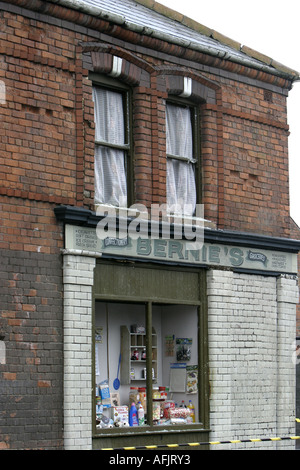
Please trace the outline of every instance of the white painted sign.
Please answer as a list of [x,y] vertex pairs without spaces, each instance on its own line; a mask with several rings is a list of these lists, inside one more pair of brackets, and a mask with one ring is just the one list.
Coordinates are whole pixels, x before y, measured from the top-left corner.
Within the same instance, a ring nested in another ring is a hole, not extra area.
[[97,237],[96,229],[70,225],[66,225],[66,244],[65,248],[71,249],[92,251],[114,256],[164,262],[173,263],[241,268],[262,271],[268,271],[282,273],[297,274],[297,254],[279,251],[255,249],[247,247],[240,247],[220,244],[204,243],[201,249],[193,250],[189,249],[191,243],[184,240],[166,239],[154,239],[143,236],[133,239],[127,236],[121,239],[109,237],[102,240]]

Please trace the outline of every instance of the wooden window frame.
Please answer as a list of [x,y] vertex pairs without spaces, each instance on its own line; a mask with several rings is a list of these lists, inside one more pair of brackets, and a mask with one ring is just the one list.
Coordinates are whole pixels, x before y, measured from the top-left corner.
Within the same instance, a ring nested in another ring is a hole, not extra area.
[[[123,150],[126,152],[125,159],[125,165],[127,189],[127,207],[130,207],[134,201],[134,182],[133,159],[133,128],[132,124],[133,120],[132,115],[133,103],[132,90],[124,83],[116,79],[111,78],[105,75],[91,73],[89,78],[92,82],[92,86],[116,92],[122,94],[123,102],[124,121],[125,139],[125,144],[121,145],[111,144],[107,142],[99,141],[95,140],[94,142],[95,146],[101,146],[109,148],[113,148],[119,150]],[[103,203],[96,206],[104,206],[107,204]]]
[[166,153],[166,158],[174,159],[185,162],[189,162],[194,165],[195,173],[196,197],[196,204],[201,204],[203,199],[202,190],[201,148],[201,104],[193,102],[191,99],[182,98],[178,96],[173,95],[169,95],[166,101],[166,105],[169,104],[177,106],[188,107],[191,111],[192,134],[193,142],[193,157],[192,161],[187,158],[173,155]]

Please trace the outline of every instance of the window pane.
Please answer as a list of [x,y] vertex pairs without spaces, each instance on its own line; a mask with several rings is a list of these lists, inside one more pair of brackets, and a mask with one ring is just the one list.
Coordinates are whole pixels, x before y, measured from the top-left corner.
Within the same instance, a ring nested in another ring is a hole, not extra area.
[[127,207],[127,197],[126,174],[124,158],[125,158],[124,151],[117,150],[100,146],[95,147],[95,202],[108,204],[119,207]]
[[161,418],[157,421],[156,425],[166,425],[170,426],[191,424],[199,421],[198,400],[198,314],[197,307],[193,306],[179,305],[162,305],[153,307],[153,325],[157,332],[159,348],[158,363],[158,383],[163,393],[167,392],[167,397],[159,402],[161,406]]
[[[127,207],[127,182],[125,158],[126,158],[126,152],[112,147],[114,145],[123,145],[125,142],[125,132],[123,102],[123,97],[121,93],[108,90],[97,87],[93,87],[93,93],[95,116],[95,141],[96,139],[94,168],[95,174],[95,204],[108,204],[119,207]],[[101,146],[98,142],[110,144],[110,147]]]
[[[146,354],[145,305],[135,304],[112,303],[96,302],[95,320],[96,324],[96,349],[95,353],[96,361],[96,369],[95,373],[97,394],[96,401],[96,417],[98,428],[107,429],[113,427],[146,426],[147,406],[146,398],[147,394],[146,381]],[[133,402],[135,410],[139,411],[137,417],[141,420],[136,423],[134,410],[130,413]],[[142,417],[142,408],[144,412],[144,417]],[[119,379],[119,385],[115,380]]]
[[[194,214],[196,205],[196,189],[194,165],[188,162],[184,162],[173,158],[168,158],[167,163],[167,202],[171,212],[180,213],[191,216]],[[193,140],[191,116],[191,111],[189,108],[167,104],[166,117],[166,128],[167,154],[175,156],[187,158],[193,160]]]
[[[151,351],[146,346],[146,304],[96,302],[95,317],[96,328],[95,345],[96,369],[95,373],[97,394],[96,401],[96,416],[98,429],[108,429],[112,427],[139,426],[185,426],[199,421],[198,401],[198,311],[196,306],[176,305],[152,305]],[[147,389],[147,373],[152,375],[152,390]],[[151,361],[146,360],[148,354],[151,354]],[[116,377],[121,383],[116,387]],[[152,418],[148,415],[152,406]],[[135,422],[135,413],[140,420]],[[149,371],[146,365],[148,361]]]
[[125,143],[123,100],[122,94],[120,93],[104,89],[97,87],[93,87],[93,97],[95,105],[94,107],[95,111],[95,137],[96,141],[102,141],[119,145]]
[[180,211],[186,215],[192,216],[194,213],[196,205],[196,190],[194,166],[190,164],[174,159],[167,159],[167,201],[171,211],[176,213]]
[[185,108],[178,106],[167,104],[166,116],[167,120],[166,132],[167,144],[167,154],[175,155],[192,159],[193,157],[193,142],[191,118],[191,112],[189,108]]

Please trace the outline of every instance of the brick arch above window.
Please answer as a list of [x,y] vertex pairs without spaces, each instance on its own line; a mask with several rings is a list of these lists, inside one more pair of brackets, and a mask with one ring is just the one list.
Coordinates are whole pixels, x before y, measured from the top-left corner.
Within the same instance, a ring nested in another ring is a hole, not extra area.
[[91,72],[107,75],[120,80],[130,86],[150,86],[150,77],[154,70],[148,63],[127,51],[113,46],[102,43],[87,43],[82,44],[82,48],[84,67]]
[[217,92],[220,88],[219,84],[211,81],[200,75],[193,73],[186,69],[167,67],[161,67],[156,70],[157,74],[162,76],[164,78],[166,90],[169,95],[181,96],[186,98],[190,98],[192,101],[209,103],[210,104],[216,104],[216,96]]

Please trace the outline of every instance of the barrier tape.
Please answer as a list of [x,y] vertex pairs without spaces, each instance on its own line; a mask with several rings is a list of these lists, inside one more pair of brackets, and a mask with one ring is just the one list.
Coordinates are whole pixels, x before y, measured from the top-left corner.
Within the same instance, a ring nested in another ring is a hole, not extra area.
[[296,440],[300,440],[300,436],[292,436],[288,437],[262,438],[250,439],[232,440],[220,441],[200,442],[177,444],[163,444],[155,445],[135,446],[115,448],[102,448],[101,450],[107,451],[118,450],[151,450],[163,448],[170,448],[168,449],[183,447],[192,447],[214,445],[230,444],[247,443],[252,443],[274,441]]
[[[135,446],[115,448],[102,448],[101,450],[107,451],[118,450],[153,450],[163,448],[167,448],[172,449],[182,447],[192,447],[214,445],[230,444],[247,443],[268,442],[292,440],[300,440],[300,436],[290,436],[288,437],[280,437],[266,438],[244,439],[234,440],[218,441],[202,442],[171,444],[146,445],[144,446]],[[295,421],[300,423],[300,419],[296,418]]]

